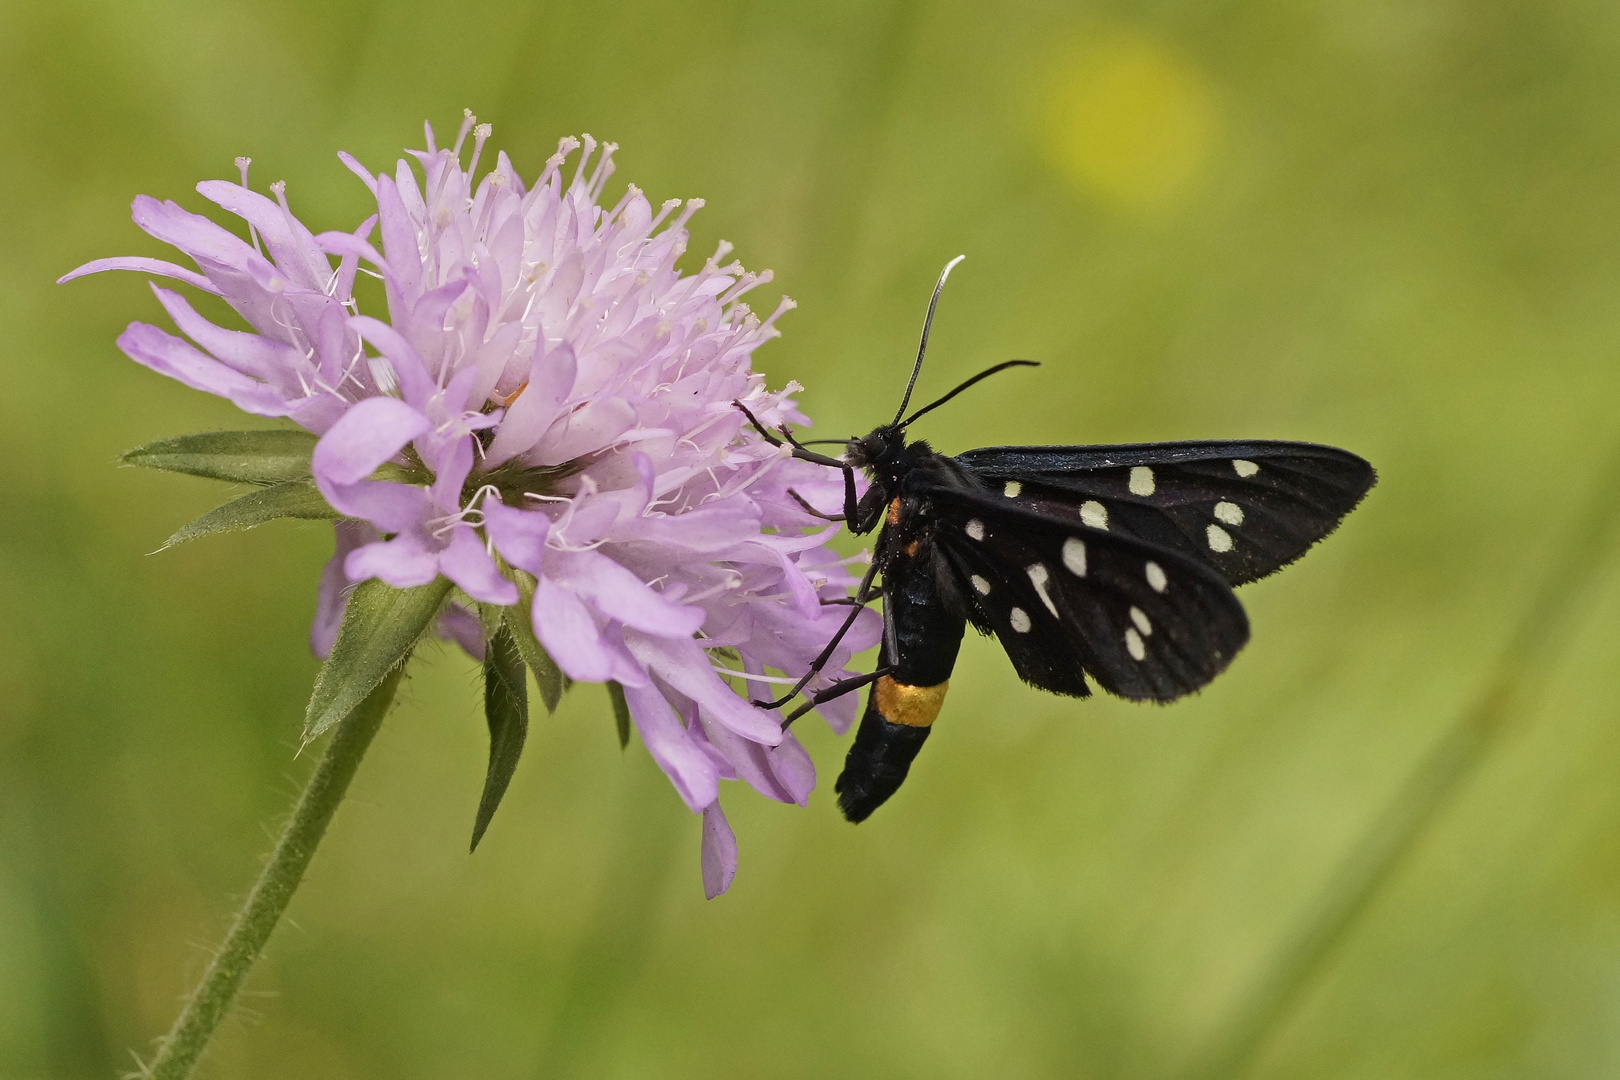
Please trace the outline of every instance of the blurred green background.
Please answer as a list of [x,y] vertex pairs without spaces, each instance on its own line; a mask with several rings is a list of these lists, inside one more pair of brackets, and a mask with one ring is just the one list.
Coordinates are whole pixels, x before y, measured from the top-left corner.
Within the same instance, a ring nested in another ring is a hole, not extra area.
[[693,249],[725,239],[801,304],[756,361],[775,383],[797,378],[822,436],[864,432],[894,407],[932,277],[950,255],[968,253],[942,304],[922,395],[1008,356],[1046,364],[997,378],[918,428],[939,446],[1240,436],[1328,441],[1369,457],[1383,481],[1345,527],[1295,568],[1244,590],[1255,639],[1206,693],[1168,708],[1060,700],[1022,687],[993,642],[970,640],[937,732],[901,795],[859,829],[840,820],[829,792],[845,746],[817,724],[807,738],[823,780],[806,811],[725,788],[742,864],[730,894],[703,901],[697,826],[637,743],[620,753],[603,691],[580,686],[553,719],[537,717],[511,793],[476,857],[465,852],[487,752],[475,667],[446,648],[421,661],[203,1074],[214,1078],[865,1077],[1589,1077],[1620,1075],[1620,587],[1612,532],[1572,540],[1620,494],[1603,483],[1620,423],[1620,7],[1601,0],[1144,0],[1140,2],[623,2],[0,2],[0,494],[0,1078],[112,1077],[167,1027],[313,759],[293,755],[315,665],[304,642],[329,530],[283,523],[150,556],[170,531],[227,494],[202,480],[114,468],[117,452],[161,436],[244,424],[230,407],[136,367],[113,348],[126,322],[162,316],[138,274],[52,285],[65,270],[100,255],[165,253],[127,220],[138,191],[205,208],[191,186],[250,154],[257,186],[285,178],[294,209],[315,229],[350,228],[365,214],[364,191],[333,156],[345,148],[376,170],[472,108],[528,176],[571,131],[621,142],[619,176],[660,198],[704,196]]

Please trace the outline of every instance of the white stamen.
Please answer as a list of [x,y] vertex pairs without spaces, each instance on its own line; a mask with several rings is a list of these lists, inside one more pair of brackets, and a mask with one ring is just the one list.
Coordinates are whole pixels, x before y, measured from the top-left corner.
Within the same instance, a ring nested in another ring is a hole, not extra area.
[[[762,674],[754,674],[741,670],[711,663],[711,667],[717,674],[757,682],[770,684],[793,685],[798,683],[799,679],[789,676],[770,676]],[[682,603],[690,603],[692,598],[683,598]]]
[[492,132],[492,124],[478,124],[474,129],[475,144],[470,161],[465,171],[470,183],[471,178],[475,172],[481,152],[486,141]]
[[367,357],[367,365],[380,392],[386,395],[398,396],[399,388],[398,378],[391,363],[386,357]]
[[459,159],[462,147],[466,136],[476,123],[476,118],[470,108],[465,108],[463,121],[460,127],[456,141],[451,151],[452,155]]

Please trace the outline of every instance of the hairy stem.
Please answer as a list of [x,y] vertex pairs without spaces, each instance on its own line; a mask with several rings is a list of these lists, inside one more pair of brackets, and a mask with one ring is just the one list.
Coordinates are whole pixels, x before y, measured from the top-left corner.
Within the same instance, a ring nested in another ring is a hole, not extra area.
[[1195,1080],[1233,1080],[1247,1074],[1366,912],[1508,729],[1519,707],[1540,684],[1560,655],[1595,581],[1606,571],[1620,514],[1620,453],[1616,453],[1599,475],[1589,503],[1556,554],[1554,565],[1514,632],[1485,687],[1432,748],[1340,866],[1327,888],[1282,950],[1263,981],[1212,1053],[1189,1073]]
[[182,1080],[190,1075],[212,1038],[298,886],[367,749],[390,706],[404,668],[400,664],[337,726],[259,877],[225,939],[168,1035],[162,1040],[157,1057],[143,1072],[152,1080]]

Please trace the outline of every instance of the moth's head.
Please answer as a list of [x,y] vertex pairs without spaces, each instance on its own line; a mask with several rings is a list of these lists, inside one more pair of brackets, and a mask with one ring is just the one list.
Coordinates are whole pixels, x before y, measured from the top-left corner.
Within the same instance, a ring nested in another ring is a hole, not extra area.
[[867,435],[850,439],[846,446],[844,457],[853,467],[864,469],[880,468],[883,461],[902,452],[905,444],[904,429],[896,425],[884,425],[875,429]]

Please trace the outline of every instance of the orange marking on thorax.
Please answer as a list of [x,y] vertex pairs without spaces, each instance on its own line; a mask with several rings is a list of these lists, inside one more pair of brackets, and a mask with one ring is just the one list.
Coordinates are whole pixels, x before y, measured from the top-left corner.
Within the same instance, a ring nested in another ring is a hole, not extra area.
[[900,507],[900,500],[897,496],[888,506],[886,518],[887,523],[891,526],[897,526],[899,521]]

